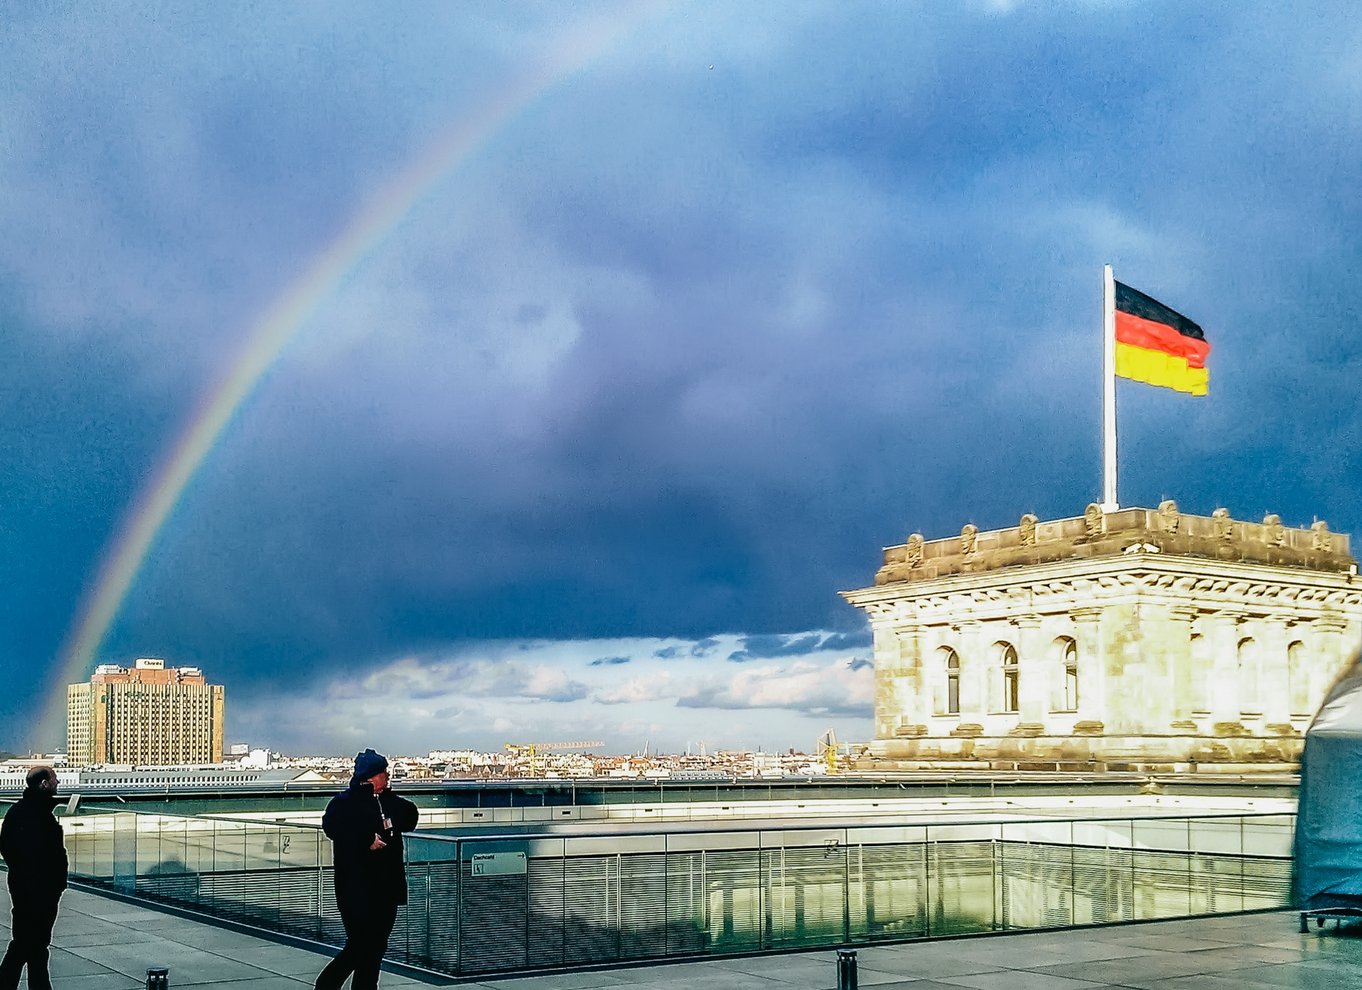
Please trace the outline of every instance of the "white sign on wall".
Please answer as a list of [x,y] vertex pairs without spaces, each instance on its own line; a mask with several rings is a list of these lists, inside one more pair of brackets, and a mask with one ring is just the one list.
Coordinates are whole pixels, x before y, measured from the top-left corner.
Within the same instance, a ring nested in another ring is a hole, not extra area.
[[525,875],[527,871],[527,858],[525,852],[495,852],[491,853],[474,853],[471,858],[471,876],[482,877],[516,875]]

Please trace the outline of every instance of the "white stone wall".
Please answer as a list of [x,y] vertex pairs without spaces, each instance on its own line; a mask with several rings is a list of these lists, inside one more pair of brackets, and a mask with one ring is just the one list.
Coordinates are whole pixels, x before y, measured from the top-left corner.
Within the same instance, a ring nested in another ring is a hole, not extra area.
[[[876,646],[876,740],[915,740],[914,752],[977,755],[983,743],[962,745],[964,740],[1010,738],[1009,749],[1050,757],[1063,748],[1056,739],[1094,737],[1280,738],[1304,731],[1331,683],[1355,656],[1362,639],[1362,587],[1355,576],[1249,563],[1135,553],[883,585],[846,595],[870,614]],[[1017,711],[1008,711],[1002,657],[1004,644],[1017,650],[1019,683]],[[1070,639],[1077,645],[1078,707],[1067,707],[1063,645]],[[959,658],[959,713],[950,712],[950,650]]]

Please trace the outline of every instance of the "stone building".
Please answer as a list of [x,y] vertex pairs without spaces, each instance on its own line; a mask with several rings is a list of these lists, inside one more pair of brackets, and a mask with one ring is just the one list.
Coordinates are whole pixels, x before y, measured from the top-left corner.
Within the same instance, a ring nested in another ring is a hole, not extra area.
[[927,542],[916,532],[902,545],[887,548],[873,587],[842,594],[869,614],[875,640],[875,736],[868,753],[879,765],[1050,768],[1229,768],[1292,764],[1300,753],[1305,729],[1331,683],[1356,654],[1362,632],[1362,584],[1347,536],[1330,532],[1323,521],[1307,529],[1285,527],[1274,514],[1257,523],[1236,521],[1222,508],[1208,517],[1182,514],[1170,500],[1157,509],[1129,508],[1107,513],[1091,504],[1083,517],[1043,522],[1028,514],[1013,528],[983,533],[967,524],[958,537]]
[[201,670],[195,667],[167,668],[161,659],[143,658],[130,668],[109,664],[99,666],[89,682],[67,685],[67,734],[68,760],[77,765],[100,764],[160,765],[219,763],[223,758],[225,687],[208,684]]

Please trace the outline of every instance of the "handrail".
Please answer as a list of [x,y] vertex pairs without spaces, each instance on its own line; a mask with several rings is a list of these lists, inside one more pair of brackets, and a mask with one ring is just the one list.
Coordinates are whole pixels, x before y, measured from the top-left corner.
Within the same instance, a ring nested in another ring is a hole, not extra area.
[[[851,825],[828,822],[820,824],[772,823],[772,819],[718,820],[704,827],[668,827],[664,834],[683,835],[759,832],[804,832],[895,827],[914,828],[1022,825],[1054,825],[1111,822],[1173,822],[1294,817],[1296,811],[1272,811],[1210,812],[1194,814],[1160,815],[1105,814],[1098,816],[1041,816],[949,818],[938,821],[901,821],[889,824],[876,820]],[[453,836],[417,828],[420,838],[441,841],[520,841],[587,837],[633,838],[663,834],[664,830],[649,828],[593,832],[587,831],[492,832]],[[234,823],[252,827],[294,828],[321,831],[319,823],[238,818],[224,815],[194,815],[83,804],[75,819],[87,810],[103,814],[130,814],[134,816]]]

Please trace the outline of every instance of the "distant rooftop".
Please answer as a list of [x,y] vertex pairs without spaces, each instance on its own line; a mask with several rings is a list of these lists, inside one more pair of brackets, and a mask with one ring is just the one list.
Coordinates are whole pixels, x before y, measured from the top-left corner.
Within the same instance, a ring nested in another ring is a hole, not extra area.
[[1156,509],[1128,508],[1106,513],[1096,504],[1089,505],[1083,516],[1043,522],[1032,514],[1023,515],[1017,527],[982,532],[968,523],[958,536],[929,541],[914,532],[904,544],[887,547],[874,583],[880,585],[1056,561],[1137,553],[1151,553],[1289,567],[1344,574],[1357,573],[1348,535],[1331,532],[1321,519],[1307,529],[1284,526],[1278,516],[1270,513],[1261,522],[1235,521],[1223,507],[1208,516],[1183,514],[1170,499]]

